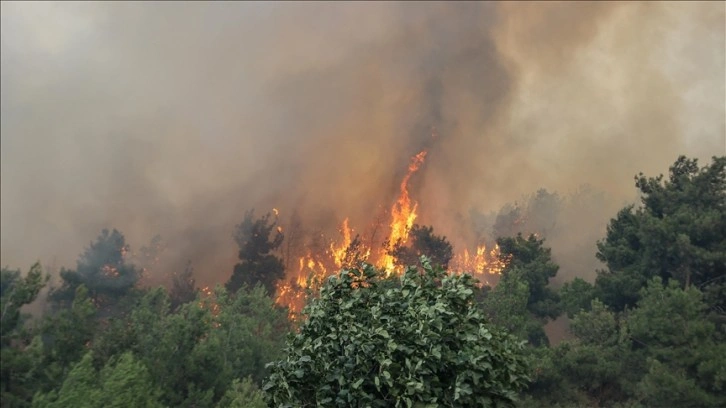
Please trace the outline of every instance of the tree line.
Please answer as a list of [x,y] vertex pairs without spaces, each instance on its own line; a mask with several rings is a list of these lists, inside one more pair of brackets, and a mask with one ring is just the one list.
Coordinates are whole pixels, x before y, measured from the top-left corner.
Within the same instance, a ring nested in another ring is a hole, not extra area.
[[[277,253],[285,238],[269,214],[258,217],[249,211],[235,231],[239,260],[227,282],[205,293],[195,285],[191,265],[174,275],[169,289],[140,286],[141,270],[127,259],[128,246],[119,230],[105,230],[84,250],[74,269],[61,269],[59,286],[49,288],[47,313],[33,320],[21,309],[36,300],[49,279],[37,263],[27,273],[3,267],[0,277],[1,348],[0,403],[3,407],[213,407],[396,406],[709,407],[726,406],[726,157],[717,157],[701,168],[695,159],[679,157],[664,177],[635,176],[642,202],[622,208],[610,221],[605,235],[592,250],[603,265],[593,283],[577,278],[557,289],[550,283],[560,270],[542,236],[503,233],[497,240],[502,258],[509,260],[496,287],[482,285],[469,276],[445,272],[453,253],[450,243],[428,226],[415,226],[410,244],[391,247],[399,265],[407,266],[400,276],[387,277],[355,256],[354,239],[346,266],[310,295],[301,320],[291,323],[286,310],[273,302],[274,291],[286,268]],[[551,346],[543,326],[564,314],[569,318],[571,338]],[[497,219],[497,231],[511,230],[514,217]]]

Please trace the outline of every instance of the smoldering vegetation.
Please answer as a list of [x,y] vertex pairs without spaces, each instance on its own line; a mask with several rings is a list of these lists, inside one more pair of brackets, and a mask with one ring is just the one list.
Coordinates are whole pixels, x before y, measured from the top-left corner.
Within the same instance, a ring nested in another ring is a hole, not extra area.
[[458,248],[503,232],[495,228],[519,210],[522,230],[545,235],[561,268],[560,278],[595,276],[594,245],[617,208],[636,199],[631,181],[636,172],[660,173],[681,153],[705,160],[726,150],[724,5],[720,3],[489,3],[128,3],[2,3],[2,119],[1,123],[2,265],[23,266],[39,258],[48,266],[72,265],[84,246],[104,227],[119,227],[136,253],[159,233],[166,248],[154,271],[156,281],[192,261],[201,285],[227,280],[237,255],[231,233],[247,209],[280,209],[282,225],[291,225],[293,215],[307,230],[333,233],[344,218],[363,231],[393,202],[410,156],[427,148],[427,161],[411,184],[411,195],[419,204],[419,223],[432,225]]

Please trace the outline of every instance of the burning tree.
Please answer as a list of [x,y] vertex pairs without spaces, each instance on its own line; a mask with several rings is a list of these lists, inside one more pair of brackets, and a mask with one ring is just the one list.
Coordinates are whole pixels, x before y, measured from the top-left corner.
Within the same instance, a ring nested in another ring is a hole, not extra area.
[[86,249],[77,262],[76,270],[63,269],[60,273],[63,284],[58,288],[53,289],[50,294],[51,299],[65,306],[70,306],[73,301],[77,288],[82,285],[88,289],[88,294],[98,309],[107,312],[111,312],[116,303],[130,292],[136,285],[141,276],[140,270],[126,260],[130,247],[126,244],[124,236],[115,229],[111,231],[104,229],[97,239]]
[[406,243],[408,239],[409,233],[417,217],[417,212],[418,203],[410,199],[408,189],[408,183],[411,177],[419,170],[425,159],[427,153],[425,150],[412,157],[409,164],[407,173],[400,184],[400,195],[391,210],[390,234],[384,246],[382,259],[378,263],[390,274],[395,268],[395,264],[394,257],[389,253],[395,250],[394,246],[400,243]]
[[[292,313],[299,312],[305,301],[307,290],[315,290],[324,279],[340,269],[360,267],[362,261],[372,263],[388,276],[402,274],[405,266],[417,264],[421,255],[427,255],[432,262],[456,274],[467,272],[476,276],[480,281],[487,282],[487,275],[500,273],[506,263],[499,255],[499,246],[487,251],[486,245],[478,245],[471,255],[467,248],[460,254],[454,255],[453,247],[445,237],[434,235],[433,227],[416,225],[418,204],[409,194],[409,181],[423,166],[428,151],[423,150],[410,158],[407,171],[399,185],[399,195],[385,215],[389,217],[387,225],[382,217],[376,217],[371,226],[372,231],[363,238],[351,227],[349,219],[345,218],[340,225],[338,239],[329,240],[321,231],[311,235],[310,240],[304,244],[301,252],[297,254],[298,265],[291,261],[292,251],[286,250],[287,278],[278,282],[276,302],[290,309]],[[301,231],[299,221],[294,214],[289,231]],[[387,235],[380,239],[375,238],[382,227],[387,227]]]

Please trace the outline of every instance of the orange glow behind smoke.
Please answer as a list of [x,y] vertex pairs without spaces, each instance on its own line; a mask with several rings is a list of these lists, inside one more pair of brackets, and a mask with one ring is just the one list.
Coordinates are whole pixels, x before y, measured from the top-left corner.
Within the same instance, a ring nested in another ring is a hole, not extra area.
[[[307,247],[305,255],[298,259],[297,271],[287,271],[287,279],[278,283],[276,302],[289,308],[291,318],[296,319],[296,313],[302,309],[306,300],[306,290],[316,290],[324,279],[342,269],[354,266],[352,263],[363,261],[370,262],[378,267],[388,276],[402,272],[396,267],[394,257],[389,254],[396,244],[404,245],[408,243],[409,233],[417,217],[418,203],[409,196],[408,186],[410,179],[423,165],[427,152],[424,150],[412,157],[409,163],[408,170],[400,184],[399,196],[392,206],[390,213],[389,234],[382,247],[376,254],[376,259],[368,260],[374,243],[357,241],[354,246],[353,231],[349,224],[349,219],[345,218],[340,227],[340,239],[331,241],[321,253],[316,253]],[[481,245],[472,253],[465,249],[463,253],[456,254],[449,264],[449,273],[470,273],[488,285],[487,275],[500,274],[507,262],[500,258],[499,247],[495,245],[489,252],[485,246]],[[272,209],[276,216],[280,215],[278,209]]]

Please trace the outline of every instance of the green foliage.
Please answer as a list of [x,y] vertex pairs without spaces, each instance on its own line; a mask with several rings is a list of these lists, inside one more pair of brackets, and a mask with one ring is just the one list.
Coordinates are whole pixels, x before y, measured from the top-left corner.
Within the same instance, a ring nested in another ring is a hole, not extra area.
[[690,388],[694,393],[680,395],[678,406],[713,406],[726,403],[726,397],[715,398],[722,390],[726,368],[715,369],[712,364],[714,360],[724,362],[723,345],[718,339],[715,325],[707,319],[705,311],[709,307],[703,300],[703,294],[693,286],[682,290],[679,282],[672,280],[665,287],[658,278],[654,278],[641,292],[641,300],[627,318],[627,326],[631,337],[643,356],[648,360],[648,373],[644,378],[640,390],[652,404],[657,402],[659,385],[669,385],[672,390]]
[[558,267],[551,259],[550,249],[543,246],[543,240],[539,240],[533,235],[526,239],[520,234],[515,237],[498,238],[501,251],[501,258],[508,263],[497,286],[488,292],[480,302],[483,310],[494,322],[535,346],[547,345],[549,341],[544,330],[544,325],[548,319],[554,319],[560,314],[559,299],[556,293],[548,287],[549,279],[556,275]]
[[681,156],[670,168],[669,180],[664,180],[662,175],[654,178],[646,178],[642,173],[636,177],[636,186],[642,194],[642,207],[625,207],[608,226],[607,238],[598,244],[598,258],[607,264],[608,270],[600,272],[596,284],[599,297],[614,310],[621,310],[636,303],[640,297],[640,290],[650,278],[657,276],[666,279],[675,279],[684,287],[695,285],[705,293],[712,311],[720,314],[722,319],[726,319],[726,295],[726,235],[726,157],[714,157],[711,164],[699,169],[696,160]]
[[94,360],[101,362],[127,351],[133,352],[136,357],[148,367],[150,374],[162,392],[160,399],[165,405],[179,407],[212,406],[228,391],[234,379],[249,377],[259,382],[267,373],[265,364],[280,356],[285,334],[289,329],[286,313],[276,307],[260,286],[252,290],[243,289],[231,296],[224,288],[218,287],[211,297],[199,297],[196,301],[183,304],[176,312],[172,312],[169,297],[162,288],[151,290],[144,296],[127,319],[99,338],[93,346]]
[[432,265],[436,265],[446,269],[453,256],[453,247],[444,236],[438,236],[433,233],[433,227],[425,226],[413,225],[409,233],[410,246],[405,246],[399,242],[394,245],[391,255],[395,257],[397,265],[401,266],[412,265],[419,265],[420,256],[426,256],[430,261]]
[[242,381],[235,379],[220,401],[217,405],[218,408],[266,408],[267,405],[264,399],[264,395],[250,378],[246,378]]
[[126,243],[123,235],[115,229],[111,231],[104,229],[97,239],[86,249],[77,262],[76,270],[63,269],[60,273],[62,284],[59,288],[54,288],[50,294],[50,299],[65,307],[69,306],[73,301],[77,288],[82,285],[88,289],[88,295],[103,316],[117,313],[120,301],[132,291],[141,276],[140,271],[133,265],[126,262],[126,255],[129,251],[129,247]]
[[582,311],[586,311],[590,310],[591,301],[595,298],[595,289],[592,285],[580,278],[575,278],[573,281],[564,283],[558,293],[560,297],[560,304],[563,311],[567,313],[568,317],[572,318],[578,313]]
[[33,369],[36,356],[23,350],[28,347],[33,335],[31,328],[25,326],[25,317],[21,312],[22,307],[35,301],[40,291],[46,284],[48,276],[43,274],[39,262],[32,266],[27,274],[22,278],[20,271],[1,268],[0,273],[0,362],[0,406],[7,407],[26,406],[34,391],[34,377],[29,374]]
[[545,345],[549,343],[544,331],[542,321],[528,312],[527,305],[530,297],[529,284],[519,275],[515,274],[506,279],[502,279],[498,285],[486,294],[480,305],[482,310],[491,321],[521,339],[526,339],[531,345]]
[[283,407],[328,406],[349,406],[354,405],[378,407],[397,406],[510,406],[528,379],[521,342],[490,325],[477,309],[473,303],[474,281],[470,275],[449,276],[440,268],[433,268],[424,258],[422,272],[410,266],[395,285],[386,285],[372,266],[344,270],[324,283],[319,297],[311,302],[305,310],[308,316],[297,334],[288,341],[285,359],[271,365],[272,373],[265,387],[272,405]]
[[621,336],[617,319],[614,313],[610,311],[600,302],[595,300],[588,309],[575,315],[571,323],[571,329],[576,339],[567,341],[551,349],[539,352],[538,369],[529,392],[539,404],[554,405],[559,403],[565,406],[590,406],[611,405],[616,402],[627,400],[628,395],[625,389],[633,378],[631,374],[629,343]]
[[717,403],[717,399],[698,386],[693,378],[689,378],[683,370],[673,370],[673,368],[654,359],[648,359],[648,372],[638,386],[639,395],[645,406],[674,406],[688,408],[712,407],[723,406]]
[[20,310],[25,305],[32,303],[37,297],[40,291],[45,285],[49,278],[49,275],[43,275],[42,269],[39,263],[35,263],[23,279],[19,270],[13,271],[3,267],[0,271],[0,346],[6,347],[17,333],[19,328],[23,323]]
[[99,326],[95,318],[96,310],[85,286],[81,285],[77,288],[73,298],[73,302],[69,308],[63,309],[54,315],[46,316],[39,329],[42,351],[36,368],[37,374],[42,385],[40,389],[45,392],[54,387],[62,381],[72,366],[76,362],[87,352],[87,348],[94,336]]
[[[253,211],[248,211],[242,223],[237,225],[234,238],[239,247],[239,252],[238,256],[241,262],[235,265],[232,276],[225,286],[231,292],[235,292],[245,285],[251,288],[261,283],[270,295],[275,294],[275,284],[284,277],[284,265],[281,258],[271,253],[281,247],[284,237],[281,231],[276,229],[276,219],[272,221],[270,212],[255,221]],[[269,234],[273,234],[272,239]]]
[[527,309],[527,305],[529,298],[529,286],[527,282],[519,276],[513,276],[509,279],[504,279],[493,289],[488,292],[484,298],[481,305],[482,309],[492,322],[512,333],[517,335],[522,338],[527,338],[526,329],[529,315]]
[[621,210],[608,226],[606,239],[598,243],[598,258],[607,264],[607,271],[600,271],[594,287],[579,279],[564,285],[560,293],[562,307],[572,319],[570,329],[576,338],[538,355],[537,368],[527,402],[581,406],[666,406],[705,407],[726,405],[726,399],[722,397],[726,380],[726,357],[722,327],[725,321],[726,267],[726,158],[714,158],[712,164],[700,169],[695,161],[680,157],[671,168],[669,179],[636,176],[636,185],[643,195],[641,207],[630,206]]
[[106,364],[99,373],[94,369],[90,353],[87,353],[72,369],[63,383],[58,392],[53,391],[47,394],[38,394],[33,401],[33,408],[77,407],[81,408],[132,407],[148,408],[163,407],[158,400],[159,391],[154,386],[151,378],[145,366],[134,358],[131,353],[124,353],[117,359]]
[[618,325],[615,314],[607,309],[603,303],[598,300],[593,300],[589,310],[578,313],[571,322],[570,329],[575,336],[579,339],[582,344],[599,345],[613,345],[619,342]]
[[[639,343],[647,346],[650,353],[669,353],[673,351],[693,351],[693,346],[698,345],[715,334],[715,325],[704,318],[706,306],[702,301],[702,293],[691,286],[682,291],[678,282],[671,280],[666,287],[661,283],[660,278],[653,278],[646,287],[641,290],[641,299],[638,303],[636,308],[630,312],[627,320],[630,336]],[[662,357],[673,358],[667,354]]]
[[517,277],[528,284],[529,294],[526,308],[536,317],[554,319],[560,314],[559,305],[559,297],[548,285],[550,279],[556,276],[559,267],[551,259],[551,250],[543,246],[544,242],[532,234],[526,239],[520,233],[515,237],[504,237],[497,240],[500,250],[501,257],[508,260],[508,264],[502,273],[502,281]]
[[[569,407],[598,406],[638,408],[647,406],[726,407],[726,157],[714,158],[712,164],[699,168],[696,161],[681,157],[671,166],[669,178],[636,176],[636,186],[642,194],[642,205],[625,207],[610,221],[605,239],[597,244],[598,258],[607,265],[593,285],[577,278],[556,292],[548,284],[559,270],[541,239],[519,235],[497,240],[503,257],[509,261],[496,288],[477,288],[469,275],[448,276],[443,268],[451,258],[451,245],[429,227],[413,227],[410,247],[396,246],[397,262],[411,265],[401,277],[383,278],[371,265],[358,266],[364,257],[359,236],[350,244],[343,264],[349,268],[327,281],[305,310],[307,318],[283,350],[283,336],[291,330],[286,313],[269,297],[285,268],[276,254],[284,240],[270,214],[256,219],[250,211],[235,232],[240,261],[226,286],[204,294],[196,289],[191,266],[172,275],[172,290],[137,288],[139,269],[130,264],[124,237],[117,231],[104,230],[79,258],[76,269],[61,271],[61,286],[50,292],[56,310],[33,322],[23,315],[22,307],[33,302],[47,281],[37,263],[26,275],[4,267],[0,272],[0,405],[4,407],[190,407],[335,406],[476,406]],[[558,196],[541,190],[523,206],[513,205],[500,212],[493,229],[506,236],[534,230],[543,236],[562,233],[555,222],[563,204]],[[569,315],[572,338],[550,348],[542,326],[563,311]],[[137,260],[149,265],[163,247],[158,236]],[[579,203],[585,212],[593,202]],[[265,392],[258,387],[266,376]],[[418,260],[423,253],[433,260]]]
[[576,339],[564,343],[539,356],[533,384],[529,391],[533,401],[579,405],[632,405],[639,403],[650,406],[709,407],[724,406],[726,399],[722,396],[726,377],[726,348],[719,338],[715,325],[706,316],[708,306],[703,300],[703,294],[694,287],[684,288],[674,279],[664,286],[658,278],[652,278],[640,292],[640,299],[634,307],[623,313],[613,312],[598,300],[593,300],[589,309],[575,314],[570,327]]
[[486,294],[481,303],[482,310],[496,323],[535,346],[549,344],[543,325],[549,320],[555,318],[560,314],[557,294],[548,287],[549,279],[557,274],[558,266],[551,261],[550,249],[543,246],[543,240],[539,240],[533,235],[526,239],[520,234],[515,237],[498,238],[502,260],[506,260],[508,263],[497,286]]

